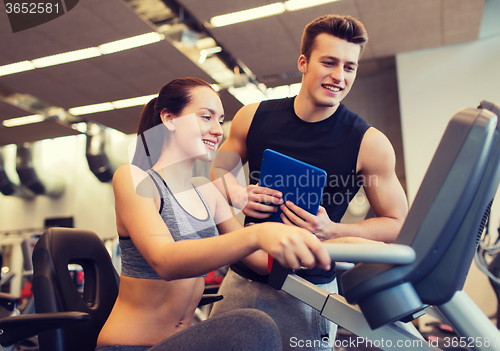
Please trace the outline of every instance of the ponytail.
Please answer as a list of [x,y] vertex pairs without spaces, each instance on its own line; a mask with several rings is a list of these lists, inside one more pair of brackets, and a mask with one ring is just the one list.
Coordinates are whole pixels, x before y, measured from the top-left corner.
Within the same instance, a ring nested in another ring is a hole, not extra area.
[[140,119],[137,130],[136,147],[132,163],[138,167],[144,170],[150,169],[157,161],[161,152],[165,135],[165,130],[161,126],[162,122],[161,121],[160,113],[156,111],[156,107],[157,97],[155,97],[144,106]]
[[[155,109],[156,103],[159,98],[155,97],[146,104],[143,109],[139,122],[137,130],[137,135],[143,134],[147,130],[151,128],[160,123],[161,123],[161,119],[159,115],[155,116]],[[155,121],[156,117],[159,119]]]

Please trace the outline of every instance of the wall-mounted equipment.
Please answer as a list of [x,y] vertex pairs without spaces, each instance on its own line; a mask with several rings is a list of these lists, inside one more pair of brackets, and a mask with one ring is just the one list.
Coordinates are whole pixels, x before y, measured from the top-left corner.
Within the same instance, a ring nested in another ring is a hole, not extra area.
[[87,123],[87,129],[86,156],[89,167],[92,173],[102,182],[108,182],[112,180],[114,172],[115,172],[117,167],[106,154],[107,138],[106,129],[94,123]]
[[45,195],[51,197],[57,197],[61,196],[65,189],[65,185],[64,180],[60,177],[55,175],[51,175],[45,172],[39,170],[38,163],[39,154],[38,153],[35,159],[35,145],[39,145],[36,143],[25,143],[25,144],[17,146],[16,170],[22,185],[28,189],[36,195]]

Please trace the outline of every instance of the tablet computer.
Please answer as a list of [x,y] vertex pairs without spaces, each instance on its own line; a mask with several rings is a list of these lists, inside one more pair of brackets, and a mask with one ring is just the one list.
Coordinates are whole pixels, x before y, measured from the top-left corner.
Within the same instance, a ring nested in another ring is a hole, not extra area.
[[[283,200],[292,202],[298,206],[312,214],[316,215],[318,211],[327,177],[327,173],[321,169],[270,149],[264,151],[259,178],[259,186],[261,186],[280,191],[283,195]],[[280,216],[282,212],[280,208],[278,211],[272,214],[266,221],[282,222]]]

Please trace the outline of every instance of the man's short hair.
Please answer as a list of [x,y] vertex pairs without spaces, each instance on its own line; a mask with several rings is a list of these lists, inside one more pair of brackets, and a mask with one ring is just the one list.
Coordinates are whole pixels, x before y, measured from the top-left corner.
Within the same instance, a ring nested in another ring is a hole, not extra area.
[[361,22],[350,16],[332,15],[326,15],[318,18],[311,22],[305,27],[302,38],[301,54],[305,56],[308,62],[313,49],[314,49],[315,39],[319,34],[326,33],[355,44],[360,44],[360,55],[369,39],[365,27]]

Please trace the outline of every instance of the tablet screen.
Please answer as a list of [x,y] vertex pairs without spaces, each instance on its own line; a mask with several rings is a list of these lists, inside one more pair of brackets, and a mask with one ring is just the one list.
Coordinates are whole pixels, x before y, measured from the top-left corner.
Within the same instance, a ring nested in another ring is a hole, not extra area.
[[[290,201],[312,214],[316,215],[318,211],[327,177],[326,172],[319,168],[267,148],[264,152],[259,178],[259,186],[270,188],[282,192],[284,201]],[[282,222],[280,216],[282,212],[279,208],[267,221]]]

